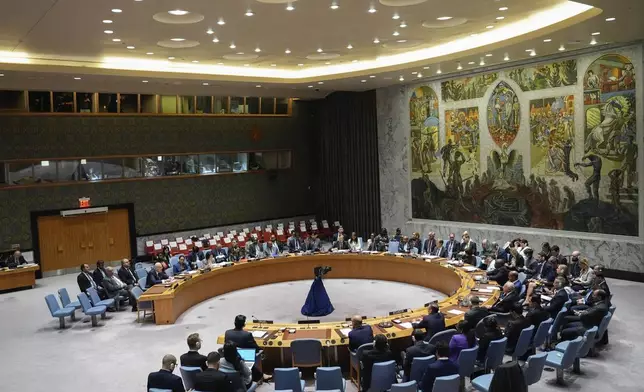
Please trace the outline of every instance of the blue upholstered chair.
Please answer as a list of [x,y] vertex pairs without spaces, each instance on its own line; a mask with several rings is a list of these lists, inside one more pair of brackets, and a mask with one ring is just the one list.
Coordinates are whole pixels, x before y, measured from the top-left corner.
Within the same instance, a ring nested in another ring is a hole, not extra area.
[[542,373],[545,365],[545,361],[547,357],[547,353],[539,353],[534,355],[529,356],[526,362],[526,366],[524,369],[524,375],[527,385],[531,385],[537,383],[541,378]]
[[491,341],[486,354],[485,363],[485,369],[486,373],[493,370],[497,367],[502,364],[507,344],[507,338],[504,338],[492,341]]
[[[595,338],[598,332],[598,327],[593,327],[587,330],[584,335],[582,344],[580,347],[573,364],[573,372],[579,374],[581,373],[580,366],[580,358],[586,357],[591,351],[595,344]],[[565,341],[558,344],[555,348],[555,350],[561,352],[565,352],[567,347],[571,341]]]
[[[148,392],[173,392],[173,391],[169,389],[154,388],[150,388],[149,387]],[[199,392],[197,391],[192,391],[195,392]]]
[[105,314],[107,307],[103,305],[97,306],[92,306],[91,302],[85,293],[78,293],[78,299],[81,305],[81,308],[84,314],[91,317],[93,327],[96,327],[98,324],[96,316],[100,314],[102,318],[105,318]]
[[300,377],[299,369],[295,367],[291,368],[278,368],[274,369],[274,374],[273,374],[275,385],[275,390],[284,390],[288,389],[294,392],[303,392],[305,383],[305,381],[301,380]]
[[174,271],[172,266],[171,266],[164,271],[168,277],[170,277],[174,276]]
[[470,349],[463,349],[460,353],[457,361],[459,368],[460,382],[461,386],[461,390],[464,390],[466,376],[471,378],[472,373],[474,373],[477,355],[478,353],[478,345]]
[[371,384],[369,391],[375,392],[379,392],[388,391],[391,387],[396,381],[395,366],[395,361],[390,361],[382,362],[378,363],[374,363],[372,367]]
[[346,380],[343,378],[341,369],[338,365],[337,367],[318,367],[316,370],[316,380],[315,387],[316,391],[324,391],[339,390],[340,392],[344,392],[346,388]]
[[530,347],[530,345],[534,331],[534,326],[532,325],[523,329],[520,334],[516,345],[514,350],[512,354],[512,359],[515,361],[526,353]]
[[140,279],[147,276],[148,271],[144,268],[138,268],[140,269],[136,269],[135,273],[136,273],[137,278]]
[[357,387],[360,392],[360,382],[361,378],[360,373],[360,359],[364,350],[369,350],[373,349],[373,343],[367,343],[358,347],[355,353],[349,350],[350,358],[350,362],[349,375],[350,379]]
[[180,366],[180,371],[182,380],[186,390],[194,389],[195,379],[195,375],[203,370],[199,367],[192,367]]
[[115,305],[115,299],[113,298],[109,298],[105,300],[101,300],[97,292],[94,288],[88,288],[87,291],[93,306],[102,306],[111,307]]
[[438,377],[436,378],[431,392],[459,392],[460,384],[460,378],[458,374],[457,375]]
[[[612,313],[608,312],[604,317],[601,322],[598,329],[597,333],[595,337],[595,344],[599,343],[603,339],[604,335],[607,331],[608,326],[612,318]],[[595,355],[596,353],[594,351],[594,346],[591,351],[591,355]]]
[[80,309],[81,306],[79,301],[77,301],[71,302],[69,295],[66,289],[67,288],[62,288],[58,290],[59,297],[61,301],[63,307],[72,307],[76,309]]
[[414,381],[418,384],[421,382],[424,372],[428,366],[432,363],[436,361],[436,357],[432,355],[432,356],[423,357],[419,357],[413,358],[411,366],[410,375],[409,380],[404,381]]
[[445,342],[449,344],[451,338],[458,332],[454,329],[448,329],[443,331],[442,331],[435,334],[430,338],[429,343],[430,344],[435,345],[439,342],[441,341]]
[[138,286],[134,286],[131,291],[133,295],[137,302],[137,323],[139,320],[140,312],[143,312],[143,318],[145,319],[147,312],[154,314],[154,305],[153,301],[140,301],[139,298],[143,294],[143,290]]
[[144,276],[138,280],[138,285],[144,292],[147,288],[146,286],[147,284],[147,276]]
[[559,331],[563,324],[564,319],[568,312],[568,309],[565,305],[557,315],[552,325],[549,330],[547,341],[548,345],[557,340]]
[[549,318],[541,323],[537,329],[536,333],[533,338],[532,347],[536,350],[544,345],[546,341],[551,327],[553,322],[553,318]]
[[579,350],[583,342],[583,338],[581,336],[569,342],[564,352],[554,351],[548,352],[545,362],[547,365],[556,369],[557,378],[556,380],[558,384],[563,385],[564,383],[564,370],[572,366]]
[[390,241],[388,245],[388,253],[398,253],[399,251],[399,242],[397,241]]
[[417,382],[413,380],[408,382],[393,384],[391,387],[391,392],[417,392],[418,388]]
[[291,342],[292,363],[294,367],[313,367],[322,366],[322,346],[320,341],[316,339],[298,339]]
[[61,308],[58,303],[58,302],[53,294],[50,294],[45,297],[45,300],[50,311],[52,317],[59,319],[60,328],[63,329],[65,328],[65,323],[64,318],[68,316],[73,316],[75,312],[75,308],[71,307]]
[[134,268],[135,266],[135,271],[139,269],[144,269],[144,264],[141,262],[137,262],[136,264],[135,262]]
[[614,316],[616,310],[616,306],[612,305],[614,306],[612,306],[609,308],[609,312]]
[[[252,382],[250,387],[247,389],[243,382],[241,375],[239,372],[233,369],[229,369],[219,368],[220,371],[227,374],[232,384],[233,391],[240,391],[246,389],[246,392],[254,392],[257,388],[257,382]],[[190,390],[189,389],[185,380],[183,377],[185,387],[186,385],[186,390]],[[193,375],[188,375],[194,378],[194,372]],[[196,368],[200,371],[202,369]],[[182,373],[183,376],[183,370]]]

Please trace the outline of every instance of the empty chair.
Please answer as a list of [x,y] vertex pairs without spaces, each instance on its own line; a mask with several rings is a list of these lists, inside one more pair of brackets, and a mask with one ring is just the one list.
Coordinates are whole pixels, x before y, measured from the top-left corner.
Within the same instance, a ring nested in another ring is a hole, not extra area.
[[144,292],[147,288],[147,276],[143,276],[145,277],[139,278],[138,283],[138,285]]
[[72,307],[76,309],[80,309],[81,306],[79,301],[77,301],[71,302],[69,295],[66,289],[67,288],[62,288],[58,290],[59,297],[61,301],[63,307]]
[[616,310],[616,306],[612,305],[614,306],[612,306],[609,308],[609,312],[614,316]]
[[138,262],[136,263],[135,264],[135,271],[139,269],[144,269],[144,264],[142,262]]
[[139,301],[140,296],[143,294],[143,290],[138,286],[132,287],[132,293],[137,302],[137,323],[139,320],[140,312],[143,312],[143,316],[145,319],[147,311],[154,314],[153,301]]
[[439,341],[443,341],[449,344],[450,341],[453,335],[454,335],[458,332],[454,329],[448,329],[437,333],[430,338],[429,343],[430,344],[436,345]]
[[391,392],[417,392],[418,388],[417,382],[414,380],[408,382],[393,384],[391,387]]
[[192,367],[180,366],[180,371],[182,380],[186,390],[189,390],[194,388],[195,381],[195,377],[197,373],[202,371],[201,367]]
[[358,348],[355,352],[349,351],[350,355],[350,365],[349,372],[350,380],[356,384],[359,391],[360,389],[360,382],[361,378],[360,373],[360,359],[364,350],[369,350],[373,349],[373,343],[367,343],[358,347]]
[[547,338],[551,327],[553,322],[553,318],[549,318],[541,323],[537,329],[532,342],[532,346],[535,350],[539,348],[545,344]]
[[292,363],[294,367],[316,367],[322,365],[322,355],[321,348],[322,350],[321,342],[316,339],[298,339],[291,342]]
[[315,387],[316,391],[324,391],[339,390],[340,392],[344,392],[346,387],[346,380],[343,378],[341,369],[338,365],[337,367],[318,367],[316,370],[316,380]]
[[434,392],[459,392],[460,384],[460,379],[459,375],[454,375],[450,376],[436,377],[432,390]]
[[[589,354],[591,349],[595,346],[595,337],[598,331],[598,327],[593,327],[586,331],[583,338],[583,342],[578,351],[573,364],[573,371],[578,374],[581,373],[580,366],[580,358],[585,357]],[[555,350],[561,352],[565,352],[567,347],[572,341],[565,341],[558,344],[555,348]]]
[[507,344],[507,338],[504,338],[492,341],[491,341],[486,354],[485,365],[485,371],[488,372],[491,370],[493,370],[500,365],[501,365]]
[[478,352],[478,346],[468,349],[463,349],[459,354],[457,362],[458,363],[459,371],[460,378],[461,390],[464,390],[465,382],[465,378],[471,376],[475,369],[476,360]]
[[107,307],[103,305],[97,306],[92,306],[91,302],[85,293],[78,294],[78,299],[81,304],[81,308],[84,314],[91,317],[92,322],[92,326],[95,327],[98,325],[96,316],[100,314],[102,318],[105,318],[105,314]]
[[168,268],[164,271],[167,276],[170,277],[174,276],[174,271],[172,266]]
[[146,269],[142,268],[137,268],[135,271],[137,277],[140,279],[147,276],[148,271]]
[[529,356],[526,362],[526,366],[524,374],[527,385],[531,385],[537,383],[541,378],[547,355],[547,353],[540,353],[533,355]]
[[568,311],[568,309],[565,305],[557,315],[552,325],[549,330],[547,341],[548,345],[557,340],[558,334],[562,326],[564,318]]
[[371,378],[371,383],[369,391],[377,392],[381,392],[389,390],[396,381],[395,368],[395,361],[392,360],[373,364]]
[[534,326],[532,325],[522,330],[518,339],[513,353],[512,354],[512,359],[515,361],[526,353],[530,347],[531,342],[534,330]]
[[65,328],[65,323],[64,318],[68,316],[73,316],[75,312],[75,307],[69,307],[61,308],[58,303],[58,302],[53,294],[50,294],[45,297],[45,300],[50,311],[52,317],[59,319],[60,328],[63,329]]
[[110,307],[114,306],[115,302],[115,298],[110,298],[105,300],[101,300],[97,292],[94,288],[88,288],[87,291],[93,306],[103,306]]
[[428,356],[426,357],[419,357],[413,358],[411,367],[410,372],[410,377],[408,381],[415,381],[418,385],[422,380],[425,369],[432,363],[436,361],[436,356]]
[[300,377],[299,369],[294,367],[295,368],[276,368],[273,375],[276,390],[291,390],[294,392],[302,392],[304,389],[305,381],[301,380]]
[[564,384],[563,374],[564,376],[564,370],[572,366],[582,343],[582,337],[577,337],[577,338],[569,342],[564,352],[554,351],[548,353],[545,361],[546,365],[556,368],[557,379],[556,380],[558,384]]

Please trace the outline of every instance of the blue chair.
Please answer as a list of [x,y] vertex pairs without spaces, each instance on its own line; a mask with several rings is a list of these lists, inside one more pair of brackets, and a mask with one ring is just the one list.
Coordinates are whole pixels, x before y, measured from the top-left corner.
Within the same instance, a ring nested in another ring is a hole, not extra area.
[[141,269],[144,268],[144,264],[142,262],[138,262],[133,266],[135,266],[135,270]]
[[346,388],[346,380],[343,378],[341,369],[338,365],[337,367],[318,367],[315,374],[316,378],[315,387],[316,391],[322,391],[339,390],[340,392],[344,392]]
[[63,329],[65,328],[65,323],[64,318],[68,316],[73,316],[75,312],[75,308],[69,307],[61,308],[58,303],[58,302],[53,294],[50,294],[45,297],[45,300],[50,311],[52,317],[59,319],[60,328]]
[[432,390],[432,392],[459,392],[460,382],[460,378],[458,374],[450,376],[438,377],[435,380]]
[[[595,337],[598,331],[598,327],[593,327],[585,332],[582,345],[580,347],[573,364],[573,372],[581,375],[580,364],[580,358],[585,357],[588,355],[595,344]],[[564,353],[571,341],[565,341],[558,344],[555,348],[555,350]]]
[[392,360],[373,364],[371,378],[371,385],[369,391],[378,392],[388,391],[391,387],[396,381],[395,366],[395,361]]
[[458,332],[454,329],[448,329],[437,333],[430,338],[429,343],[430,344],[435,345],[439,342],[441,341],[445,342],[449,344],[451,338]]
[[[149,387],[148,392],[173,392],[173,391],[169,389],[154,388],[150,388]],[[193,392],[197,392],[199,391],[195,391]]]
[[390,241],[388,245],[388,248],[387,252],[390,253],[398,253],[399,251],[399,242],[395,241]]
[[147,288],[146,286],[147,284],[147,276],[144,276],[138,280],[138,285],[144,292]]
[[515,361],[526,353],[530,347],[531,342],[534,330],[534,326],[532,325],[523,329],[521,332],[514,350],[512,354],[512,359]]
[[105,318],[105,314],[107,307],[103,305],[97,306],[92,306],[91,302],[85,293],[78,294],[78,299],[81,304],[81,308],[84,314],[91,317],[92,322],[92,326],[95,327],[98,325],[96,316],[100,314],[102,318]]
[[461,350],[457,361],[459,368],[460,382],[461,386],[461,390],[464,390],[465,382],[465,377],[470,377],[474,373],[477,355],[478,353],[478,346],[475,346],[474,348]]
[[545,362],[547,365],[556,369],[557,378],[556,380],[557,384],[563,385],[564,383],[563,374],[564,376],[564,370],[572,366],[579,350],[582,344],[582,337],[578,337],[571,341],[570,341],[564,352],[554,351],[548,352]]
[[557,315],[552,325],[549,330],[547,341],[546,345],[550,346],[551,343],[557,340],[558,334],[562,326],[564,318],[568,314],[568,309],[565,305]]
[[391,387],[391,392],[417,392],[418,388],[417,382],[413,380],[408,382],[393,384]]
[[363,351],[373,349],[373,343],[367,343],[358,347],[354,353],[349,349],[350,359],[349,378],[357,387],[360,392],[360,388],[361,380],[360,371],[361,367],[359,358],[361,358]]
[[547,353],[541,353],[529,356],[526,362],[526,367],[524,373],[524,375],[527,385],[531,385],[537,383],[541,378],[547,355]]
[[94,288],[88,288],[87,291],[93,306],[102,306],[111,307],[115,305],[115,299],[113,298],[109,298],[105,300],[101,300],[97,292]]
[[[612,313],[608,311],[607,315],[605,315],[600,324],[596,335],[595,338],[595,344],[600,343],[603,339],[604,335],[607,333],[607,329],[610,322],[612,318]],[[591,351],[591,355],[596,355],[594,348]]]
[[138,286],[134,286],[132,289],[132,293],[137,302],[137,322],[139,322],[140,316],[140,312],[143,311],[143,318],[145,319],[147,311],[154,314],[154,301],[140,301],[139,298],[143,294],[143,290]]
[[[242,380],[241,375],[239,372],[233,369],[229,369],[219,368],[220,371],[227,374],[229,379],[232,384],[232,389],[235,391],[241,391],[246,390],[246,392],[254,392],[257,388],[257,382],[252,382],[250,387],[247,390]],[[187,387],[186,385],[186,390],[191,390]],[[184,377],[184,385],[185,383],[185,379]]]
[[196,374],[203,370],[199,367],[192,367],[180,366],[180,371],[182,380],[186,390],[189,390],[194,388]]
[[295,367],[315,367],[322,366],[322,346],[320,341],[316,339],[298,339],[291,342],[292,366]]
[[139,280],[140,279],[144,277],[148,277],[147,276],[148,271],[147,270],[143,268],[138,268],[140,269],[136,269],[135,273]]
[[493,377],[493,374],[484,374],[472,380],[472,385],[475,390],[482,392],[488,392],[490,387],[491,382]]
[[69,295],[66,289],[67,288],[62,288],[58,290],[59,297],[64,308],[65,307],[72,307],[76,309],[80,309],[81,306],[79,301],[77,301],[71,302]]
[[485,363],[485,371],[486,373],[497,368],[502,363],[505,352],[507,344],[507,338],[504,338],[492,341],[491,341],[486,354]]
[[537,329],[536,333],[534,336],[532,343],[532,347],[536,350],[544,345],[546,341],[551,327],[553,322],[553,318],[549,318],[541,323]]
[[275,390],[284,390],[288,389],[294,392],[303,392],[305,383],[305,381],[301,380],[300,377],[299,369],[295,367],[291,368],[278,368],[274,369],[274,374],[273,374],[275,385]]
[[609,312],[614,316],[616,310],[616,306],[614,305],[609,308]]
[[172,256],[169,261],[170,267],[175,266],[173,265],[178,264],[179,255],[174,255],[176,256]]
[[170,277],[174,276],[174,271],[172,266],[168,268],[164,271],[168,277]]
[[418,384],[421,382],[424,372],[428,366],[432,363],[436,361],[436,356],[429,356],[425,357],[419,357],[413,358],[411,366],[409,380],[404,381],[414,381]]

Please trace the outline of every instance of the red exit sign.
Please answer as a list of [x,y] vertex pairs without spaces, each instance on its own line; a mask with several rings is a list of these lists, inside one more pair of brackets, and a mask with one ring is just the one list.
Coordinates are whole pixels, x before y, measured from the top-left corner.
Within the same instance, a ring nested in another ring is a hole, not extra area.
[[83,197],[78,199],[79,203],[79,208],[86,208],[90,207],[90,198],[86,197]]

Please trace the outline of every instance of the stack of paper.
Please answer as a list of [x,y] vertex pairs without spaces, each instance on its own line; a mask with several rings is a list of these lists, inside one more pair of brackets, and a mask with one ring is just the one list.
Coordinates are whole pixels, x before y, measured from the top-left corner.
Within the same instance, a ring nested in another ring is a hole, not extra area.
[[344,336],[348,337],[349,332],[353,329],[350,328],[342,328],[344,329],[340,329],[340,331]]
[[449,310],[447,313],[453,314],[456,315],[460,315],[464,314],[464,312],[460,310],[454,309],[453,310]]
[[410,322],[405,322],[400,324],[398,324],[402,327],[406,329],[412,328],[412,323]]
[[260,338],[260,339],[264,337],[265,336],[267,332],[265,331],[252,331],[252,336],[255,338]]

